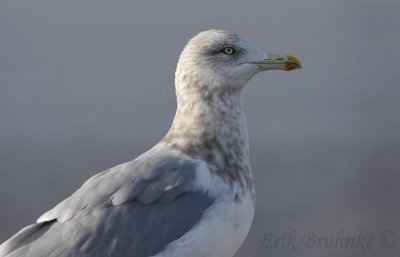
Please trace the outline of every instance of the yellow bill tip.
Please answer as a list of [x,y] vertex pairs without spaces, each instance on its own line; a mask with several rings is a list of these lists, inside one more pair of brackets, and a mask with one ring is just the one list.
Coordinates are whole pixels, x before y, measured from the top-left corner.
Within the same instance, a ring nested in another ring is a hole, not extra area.
[[302,66],[299,60],[295,56],[288,54],[286,55],[287,59],[287,63],[284,68],[285,71],[289,71],[297,69],[301,69],[302,67]]

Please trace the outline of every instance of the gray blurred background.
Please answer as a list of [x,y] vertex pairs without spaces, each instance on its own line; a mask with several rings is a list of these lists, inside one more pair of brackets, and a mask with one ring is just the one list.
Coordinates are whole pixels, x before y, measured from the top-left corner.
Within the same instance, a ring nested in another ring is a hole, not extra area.
[[[187,1],[69,0],[0,0],[0,241],[4,241],[22,227],[31,223],[41,214],[72,193],[89,177],[100,171],[134,158],[158,142],[168,130],[175,112],[174,71],[178,56],[188,39],[200,31],[212,28],[222,28],[248,36],[261,48],[273,53],[288,52],[298,56],[305,69],[292,72],[268,72],[257,75],[243,92],[243,103],[246,110],[250,135],[252,161],[257,193],[257,208],[252,230],[236,257],[285,256],[316,257],[399,256],[400,250],[400,70],[400,2],[396,0],[321,0]],[[354,239],[355,244],[325,245],[323,237],[334,241],[338,237]]]

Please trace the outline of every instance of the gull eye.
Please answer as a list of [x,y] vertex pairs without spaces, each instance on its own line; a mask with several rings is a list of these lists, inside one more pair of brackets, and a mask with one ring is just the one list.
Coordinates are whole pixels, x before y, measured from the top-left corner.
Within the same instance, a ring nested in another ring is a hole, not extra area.
[[227,55],[233,55],[235,52],[234,48],[230,47],[227,47],[223,48],[223,53]]

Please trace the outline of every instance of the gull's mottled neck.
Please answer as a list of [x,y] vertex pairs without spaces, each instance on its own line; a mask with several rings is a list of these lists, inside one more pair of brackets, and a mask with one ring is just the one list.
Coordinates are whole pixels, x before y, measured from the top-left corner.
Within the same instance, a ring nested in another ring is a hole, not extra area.
[[177,111],[172,125],[163,142],[175,149],[193,158],[204,160],[212,171],[229,181],[236,181],[244,188],[252,187],[250,169],[248,134],[245,116],[240,101],[240,90],[236,89],[227,90],[223,90],[223,87],[215,87],[191,79],[187,76],[176,79]]
[[220,92],[216,91],[212,92],[197,91],[190,94],[177,94],[177,109],[172,126],[167,136],[178,138],[184,141],[200,142],[206,138],[226,140],[230,137],[234,137],[241,139],[242,143],[247,143],[247,126],[243,110],[240,101],[240,97],[238,92],[228,92],[224,91]]

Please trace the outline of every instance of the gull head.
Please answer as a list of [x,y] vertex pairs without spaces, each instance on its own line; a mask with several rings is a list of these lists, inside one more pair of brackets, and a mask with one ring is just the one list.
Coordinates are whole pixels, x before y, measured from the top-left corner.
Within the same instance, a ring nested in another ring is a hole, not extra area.
[[291,55],[285,54],[270,54],[261,50],[247,38],[224,30],[217,30],[216,29],[201,32],[192,38],[187,44],[180,56],[175,76],[177,90],[189,87],[193,90],[200,90],[205,89],[213,91],[240,91],[251,78],[259,72],[269,70],[281,70],[288,71],[301,68],[301,64],[297,58]]

